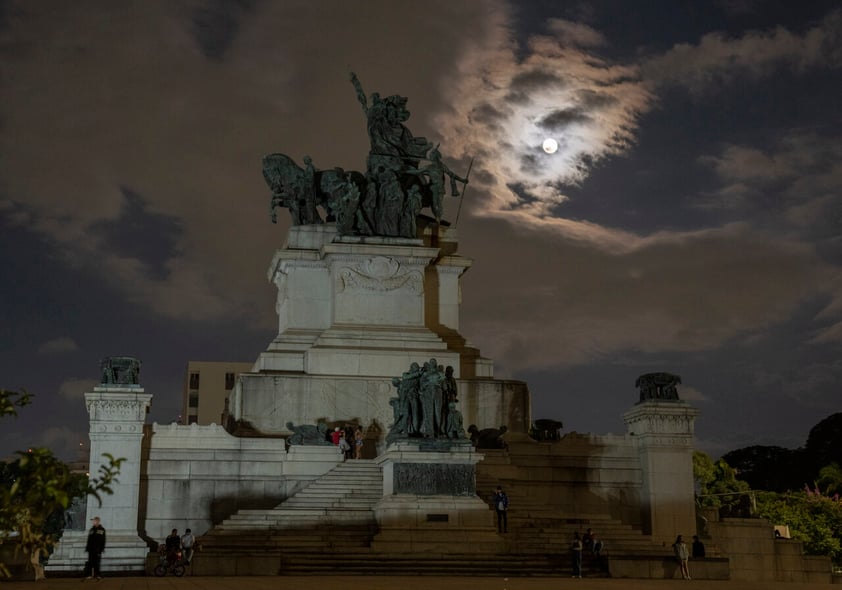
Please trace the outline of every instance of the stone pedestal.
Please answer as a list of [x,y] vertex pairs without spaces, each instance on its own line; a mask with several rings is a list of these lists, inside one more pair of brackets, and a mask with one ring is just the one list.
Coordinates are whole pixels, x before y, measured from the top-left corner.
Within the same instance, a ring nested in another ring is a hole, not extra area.
[[[441,364],[454,366],[456,377],[462,373],[459,351],[451,350],[436,330],[438,326],[451,331],[458,331],[459,277],[470,265],[470,261],[455,255],[440,258],[441,249],[425,243],[422,239],[338,236],[334,227],[323,224],[291,227],[287,242],[274,256],[268,276],[278,289],[276,308],[279,318],[279,334],[257,361],[255,370],[301,372],[315,376],[350,376],[389,377],[400,374],[413,361],[435,357]],[[435,326],[428,323],[428,316],[435,317]]]
[[686,402],[677,400],[647,400],[637,404],[623,415],[629,435],[633,436],[639,455],[642,474],[641,505],[642,503],[644,532],[653,536],[655,540],[671,545],[679,533],[687,540],[696,532],[693,471],[692,464],[694,421],[700,412]]
[[394,553],[444,552],[479,553],[499,550],[504,546],[496,531],[492,513],[486,503],[476,496],[476,464],[484,457],[475,451],[468,441],[450,444],[439,441],[425,442],[397,442],[389,446],[388,450],[377,459],[383,471],[384,498],[375,507],[375,516],[381,532],[372,541],[372,550]]
[[404,373],[414,361],[420,365],[434,357],[440,366],[452,366],[466,427],[472,423],[481,428],[507,426],[511,432],[526,431],[529,426],[529,397],[525,385],[493,380],[493,365],[459,334],[460,279],[472,262],[457,254],[456,230],[435,224],[427,227],[415,238],[339,236],[332,225],[300,225],[290,228],[287,243],[275,253],[268,275],[277,288],[278,334],[255,363],[253,372],[242,374],[229,398],[230,417],[261,432],[284,435],[291,433],[286,424],[313,424],[318,421],[359,423],[381,446],[394,417],[388,400],[396,395],[391,379]]
[[[99,516],[107,533],[106,550],[102,557],[102,571],[144,571],[148,544],[138,536],[138,507],[140,479],[141,445],[143,426],[152,395],[145,393],[142,387],[134,385],[101,385],[84,395],[90,420],[90,472],[92,477],[98,477],[100,467],[108,462],[103,454],[108,453],[116,459],[123,458],[117,482],[112,485],[113,494],[101,494],[101,503],[94,498],[88,498],[86,521],[89,528],[92,517]],[[47,566],[48,571],[81,571],[87,558],[85,550],[87,531],[66,531]]]

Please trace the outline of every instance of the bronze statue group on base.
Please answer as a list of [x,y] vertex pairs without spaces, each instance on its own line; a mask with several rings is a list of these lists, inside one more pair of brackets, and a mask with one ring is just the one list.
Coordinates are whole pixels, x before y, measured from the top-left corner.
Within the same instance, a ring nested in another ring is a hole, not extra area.
[[352,235],[417,238],[416,220],[422,209],[429,206],[437,223],[443,223],[444,203],[448,177],[451,196],[460,196],[457,183],[468,184],[468,178],[457,175],[445,165],[438,147],[423,137],[414,137],[404,123],[411,115],[406,108],[407,98],[396,94],[382,99],[378,93],[366,96],[356,75],[352,73],[351,79],[366,117],[371,147],[367,160],[367,172],[346,171],[339,167],[329,170],[317,170],[309,156],[304,157],[303,168],[287,155],[278,153],[263,157],[263,175],[272,192],[270,211],[272,221],[277,222],[276,208],[281,205],[290,211],[293,226],[334,222],[339,235]]

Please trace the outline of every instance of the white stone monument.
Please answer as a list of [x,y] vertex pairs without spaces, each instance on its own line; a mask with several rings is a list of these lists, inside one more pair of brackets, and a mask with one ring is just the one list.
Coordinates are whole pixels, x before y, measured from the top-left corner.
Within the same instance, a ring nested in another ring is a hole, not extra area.
[[[88,497],[86,521],[89,528],[92,517],[99,516],[106,531],[106,549],[102,556],[102,571],[144,571],[148,545],[138,534],[138,514],[142,440],[146,415],[152,397],[137,382],[137,370],[131,378],[104,376],[103,383],[84,395],[90,422],[90,472],[92,477],[97,477],[100,467],[107,464],[106,452],[116,459],[122,459],[117,480],[112,486],[113,494],[102,493],[99,503],[95,497]],[[65,531],[55,552],[48,562],[47,571],[81,571],[87,559],[85,551],[88,531]]]

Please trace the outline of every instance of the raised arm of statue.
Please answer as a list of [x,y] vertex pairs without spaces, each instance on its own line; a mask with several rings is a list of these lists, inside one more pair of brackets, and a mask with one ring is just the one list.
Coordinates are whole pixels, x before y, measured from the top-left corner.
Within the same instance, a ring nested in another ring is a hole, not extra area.
[[357,97],[365,113],[368,114],[368,101],[365,93],[357,76],[354,72],[351,72],[350,77],[352,83],[356,91]]

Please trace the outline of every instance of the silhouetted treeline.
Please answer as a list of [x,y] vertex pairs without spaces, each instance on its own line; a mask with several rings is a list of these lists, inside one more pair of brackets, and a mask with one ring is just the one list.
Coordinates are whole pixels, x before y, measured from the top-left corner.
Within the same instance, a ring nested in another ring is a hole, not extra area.
[[737,470],[739,479],[745,481],[754,489],[780,492],[801,489],[806,485],[812,486],[822,468],[834,463],[842,466],[842,413],[835,413],[822,420],[811,429],[804,447],[796,449],[787,449],[782,447],[756,445],[731,451],[722,457],[730,466]]

